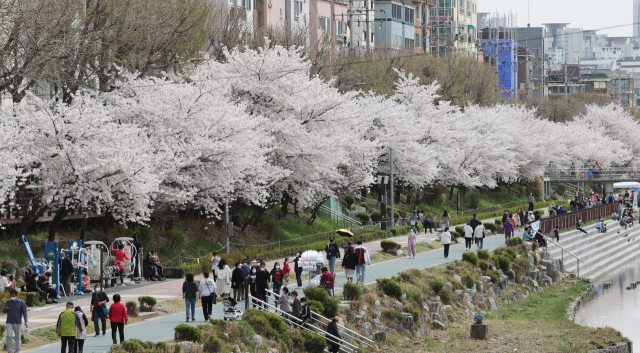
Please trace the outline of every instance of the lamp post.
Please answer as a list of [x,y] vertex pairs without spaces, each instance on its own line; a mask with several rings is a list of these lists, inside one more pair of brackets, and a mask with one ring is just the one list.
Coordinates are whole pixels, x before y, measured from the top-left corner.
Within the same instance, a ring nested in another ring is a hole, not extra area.
[[391,217],[390,227],[394,229],[394,202],[393,171],[393,150],[394,149],[390,148],[390,199],[391,213],[390,217]]

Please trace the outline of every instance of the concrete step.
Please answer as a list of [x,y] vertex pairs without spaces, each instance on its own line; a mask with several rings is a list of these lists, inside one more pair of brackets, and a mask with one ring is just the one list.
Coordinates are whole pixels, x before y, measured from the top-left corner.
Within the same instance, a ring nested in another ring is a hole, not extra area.
[[605,275],[607,275],[632,261],[637,260],[640,255],[640,240],[636,238],[636,241],[631,243],[639,243],[629,249],[631,250],[624,256],[618,256],[616,261],[608,265],[603,268],[596,270],[588,270],[587,274],[588,278],[594,280]]
[[627,243],[618,247],[617,252],[609,256],[603,256],[602,260],[593,263],[589,263],[584,272],[581,269],[581,276],[593,279],[595,275],[599,276],[616,270],[619,266],[619,265],[636,257],[640,252],[640,239],[636,238],[636,242]]
[[139,312],[138,316],[143,320],[147,320],[158,316],[157,312]]
[[[607,260],[611,258],[616,258],[619,256],[619,252],[623,251],[632,244],[640,241],[640,232],[637,232],[632,235],[630,235],[626,238],[614,238],[607,243],[600,247],[595,248],[585,253],[578,255],[577,256],[585,262],[588,268]],[[573,271],[575,263],[575,261],[568,261],[568,264],[564,268],[569,271]],[[628,240],[636,238],[636,242],[630,242]],[[567,256],[564,256],[565,260],[567,260]],[[585,265],[582,262],[581,265]]]
[[[609,231],[606,233],[593,233],[588,235],[584,234],[582,235],[580,240],[574,240],[571,244],[566,244],[562,238],[560,244],[561,248],[552,244],[549,247],[551,248],[550,255],[555,258],[560,258],[562,255],[562,249],[566,250],[564,255],[572,256],[566,253],[567,251],[580,258],[584,261],[588,261],[600,253],[605,252],[614,247],[617,242],[623,240],[636,236],[640,236],[640,227],[638,227],[633,230],[622,231],[619,233],[613,231]],[[623,237],[627,234],[627,238]]]
[[[579,232],[566,236],[562,233],[560,237],[561,240],[559,245],[566,250],[571,252],[578,256],[578,253],[582,251],[587,251],[591,249],[590,244],[597,244],[605,239],[607,239],[620,232],[619,236],[622,236],[635,230],[640,230],[640,227],[632,228],[625,230],[619,226],[608,226],[608,231],[605,233],[600,233],[595,228],[585,229],[589,234]],[[548,251],[552,257],[559,256],[561,252],[561,248],[557,247],[552,244],[548,250]]]

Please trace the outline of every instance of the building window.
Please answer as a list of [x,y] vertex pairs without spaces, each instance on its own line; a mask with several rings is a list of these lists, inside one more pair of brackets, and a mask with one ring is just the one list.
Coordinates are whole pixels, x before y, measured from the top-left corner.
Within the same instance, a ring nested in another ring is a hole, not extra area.
[[299,15],[301,12],[302,3],[298,1],[295,1],[294,4],[294,19],[297,20],[299,19]]
[[320,24],[322,32],[326,33],[330,33],[331,29],[330,28],[330,19],[327,17],[321,17],[320,20]]
[[414,41],[413,39],[405,38],[405,47],[411,49],[414,47]]
[[257,11],[258,9],[258,0],[253,0],[253,9]]
[[392,18],[395,19],[402,21],[402,6],[400,5],[392,4]]
[[414,10],[409,8],[405,8],[405,22],[412,23],[414,23],[414,17],[415,19]]
[[341,20],[336,20],[336,36],[339,36],[344,34],[344,22]]
[[421,47],[421,35],[419,34],[415,34],[415,46],[419,48]]
[[419,6],[416,6],[416,12],[415,10],[416,15],[415,20],[421,20],[422,18],[422,13],[421,9],[422,9],[421,5],[417,5]]

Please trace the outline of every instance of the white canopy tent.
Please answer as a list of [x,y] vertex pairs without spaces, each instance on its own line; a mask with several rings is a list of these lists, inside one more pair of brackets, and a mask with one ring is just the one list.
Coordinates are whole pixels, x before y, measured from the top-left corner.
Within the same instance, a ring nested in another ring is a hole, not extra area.
[[640,183],[636,182],[619,182],[613,184],[614,189],[627,189],[640,188]]

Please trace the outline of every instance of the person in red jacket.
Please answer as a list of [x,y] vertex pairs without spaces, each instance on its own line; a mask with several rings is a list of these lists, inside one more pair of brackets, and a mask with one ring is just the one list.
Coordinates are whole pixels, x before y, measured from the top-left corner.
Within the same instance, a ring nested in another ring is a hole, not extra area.
[[111,250],[115,255],[115,260],[114,264],[119,268],[120,280],[121,286],[125,286],[124,281],[124,272],[125,260],[130,260],[130,258],[129,258],[124,250],[124,244],[120,243],[118,246],[118,250],[114,250],[113,245],[111,246]]
[[112,333],[113,345],[117,345],[116,335],[116,331],[119,330],[119,336],[121,345],[124,340],[124,325],[128,323],[128,319],[127,310],[124,304],[121,303],[121,298],[119,294],[114,294],[113,299],[114,303],[110,306],[109,310],[108,317],[111,322]]

